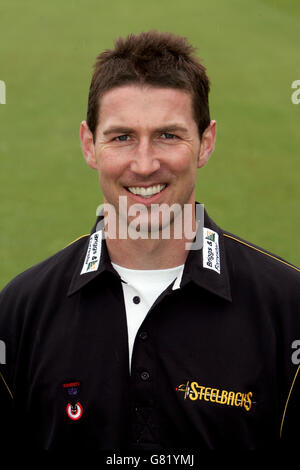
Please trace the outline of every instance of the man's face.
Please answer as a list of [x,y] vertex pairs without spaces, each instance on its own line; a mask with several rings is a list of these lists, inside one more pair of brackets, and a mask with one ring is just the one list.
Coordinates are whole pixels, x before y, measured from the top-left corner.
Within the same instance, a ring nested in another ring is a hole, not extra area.
[[[183,208],[184,204],[194,203],[194,190],[198,168],[204,164],[207,159],[207,145],[201,145],[197,126],[193,114],[191,95],[184,91],[168,88],[157,88],[149,86],[130,85],[114,88],[105,93],[101,99],[95,143],[86,144],[88,129],[82,122],[81,137],[84,154],[90,166],[97,169],[105,203],[112,204],[119,215],[119,196],[126,196],[128,211],[133,204],[145,204],[149,217],[151,204],[167,204],[170,208],[175,202]],[[214,135],[210,138],[214,141]]]

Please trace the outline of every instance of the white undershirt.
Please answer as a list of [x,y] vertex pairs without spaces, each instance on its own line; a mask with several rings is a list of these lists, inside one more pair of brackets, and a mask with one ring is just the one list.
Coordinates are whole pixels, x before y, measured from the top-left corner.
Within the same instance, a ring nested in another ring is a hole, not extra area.
[[[129,366],[131,370],[131,361],[134,342],[137,331],[145,318],[149,310],[155,301],[164,290],[177,278],[181,278],[183,271],[184,265],[177,266],[173,268],[154,270],[141,270],[129,269],[112,263],[113,268],[118,272],[120,276],[126,283],[122,282],[124,297],[127,321],[129,348]],[[139,303],[134,302],[135,297],[141,298]]]

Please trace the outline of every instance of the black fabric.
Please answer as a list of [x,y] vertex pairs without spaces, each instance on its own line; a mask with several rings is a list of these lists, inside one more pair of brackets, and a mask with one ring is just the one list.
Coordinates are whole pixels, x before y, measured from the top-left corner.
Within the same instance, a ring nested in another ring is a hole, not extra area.
[[[6,344],[6,364],[0,364],[0,448],[61,449],[73,448],[102,450],[221,449],[255,449],[294,445],[299,440],[299,385],[298,364],[292,361],[292,342],[300,338],[299,305],[300,301],[299,270],[283,260],[220,229],[205,213],[205,226],[219,233],[221,274],[203,267],[202,250],[190,251],[185,266],[180,288],[173,291],[173,282],[159,297],[149,311],[135,339],[130,376],[126,314],[120,277],[111,265],[104,239],[98,271],[80,274],[90,237],[82,238],[48,259],[19,275],[4,288],[0,295],[0,338]],[[83,413],[79,419],[71,419],[67,412],[69,403],[76,409],[76,402],[80,404]]]

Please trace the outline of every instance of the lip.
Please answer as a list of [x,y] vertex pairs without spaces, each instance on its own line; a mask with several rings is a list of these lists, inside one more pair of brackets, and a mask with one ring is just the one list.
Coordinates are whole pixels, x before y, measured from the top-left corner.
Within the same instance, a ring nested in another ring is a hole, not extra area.
[[[134,201],[137,203],[141,203],[145,205],[149,205],[152,203],[156,202],[167,189],[168,189],[169,185],[167,184],[165,188],[158,193],[150,197],[146,198],[140,195],[138,195],[131,193],[126,187],[125,189],[127,193],[132,199]],[[133,187],[143,187],[147,188],[148,187],[153,186],[153,183],[152,185],[148,185],[138,186],[140,185],[132,186]]]

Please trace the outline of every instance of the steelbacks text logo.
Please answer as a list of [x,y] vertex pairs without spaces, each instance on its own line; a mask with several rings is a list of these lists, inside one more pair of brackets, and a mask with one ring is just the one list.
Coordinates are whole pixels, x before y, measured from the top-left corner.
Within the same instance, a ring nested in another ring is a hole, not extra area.
[[246,393],[242,392],[238,392],[204,386],[195,381],[187,381],[187,382],[176,387],[176,391],[184,393],[184,400],[189,399],[193,401],[200,400],[208,402],[217,403],[217,404],[231,406],[244,408],[246,411],[250,411],[253,402],[252,398],[254,394],[250,391]]

